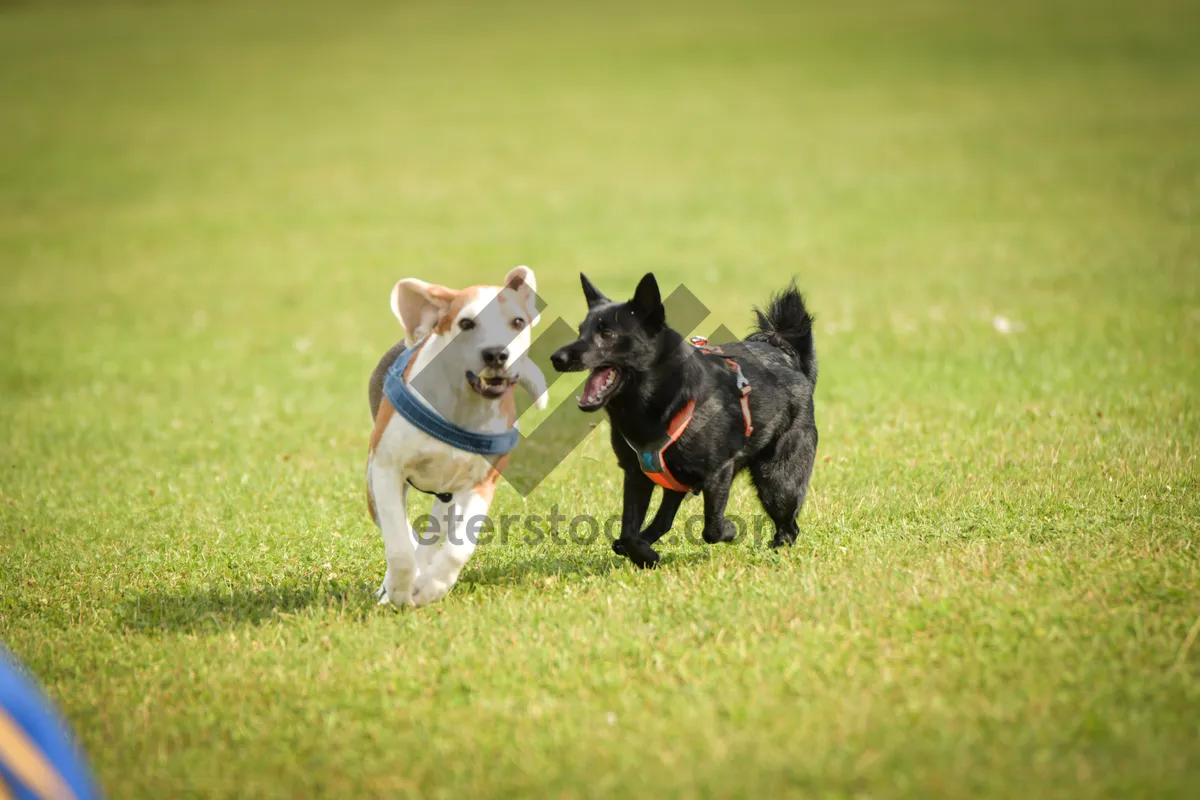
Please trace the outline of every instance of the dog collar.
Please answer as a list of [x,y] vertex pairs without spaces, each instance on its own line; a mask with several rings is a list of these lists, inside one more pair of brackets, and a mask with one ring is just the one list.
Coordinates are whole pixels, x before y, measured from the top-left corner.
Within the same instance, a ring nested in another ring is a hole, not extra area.
[[507,454],[515,448],[521,438],[516,425],[503,433],[499,434],[486,433],[468,429],[446,419],[424,403],[406,383],[404,373],[409,363],[426,340],[422,339],[401,353],[387,373],[384,382],[384,393],[394,410],[421,431],[442,442],[457,449],[485,456],[498,456]]

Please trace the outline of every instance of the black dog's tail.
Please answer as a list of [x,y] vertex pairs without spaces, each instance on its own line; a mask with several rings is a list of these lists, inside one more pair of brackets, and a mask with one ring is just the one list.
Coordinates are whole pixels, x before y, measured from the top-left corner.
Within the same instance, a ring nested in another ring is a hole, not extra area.
[[817,377],[817,363],[813,340],[812,326],[813,320],[805,305],[804,300],[793,281],[788,287],[772,296],[765,313],[756,307],[754,311],[757,318],[757,330],[748,339],[766,342],[786,352],[794,358],[802,372],[815,384]]

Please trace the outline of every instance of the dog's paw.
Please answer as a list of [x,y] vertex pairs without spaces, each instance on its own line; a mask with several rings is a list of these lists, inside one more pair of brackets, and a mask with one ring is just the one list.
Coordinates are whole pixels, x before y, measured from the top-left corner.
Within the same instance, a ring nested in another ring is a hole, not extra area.
[[626,551],[620,539],[617,539],[612,542],[612,549],[615,554],[622,556],[626,556]]
[[409,593],[395,591],[389,592],[382,586],[377,592],[378,603],[376,604],[382,606],[392,605],[398,607],[402,607],[411,604],[411,597]]
[[660,556],[649,544],[637,538],[621,539],[614,543],[614,551],[618,544],[622,545],[622,553],[627,557],[637,566],[643,568],[652,568],[659,562]]
[[702,534],[704,541],[710,544],[725,543],[734,541],[737,535],[737,528],[729,519],[721,519],[717,525],[706,526]]
[[402,607],[411,603],[411,581],[401,581],[389,570],[376,594],[379,605],[391,605]]
[[429,605],[445,597],[453,585],[453,581],[438,580],[432,573],[425,573],[417,579],[412,588],[410,601],[413,606],[418,607]]

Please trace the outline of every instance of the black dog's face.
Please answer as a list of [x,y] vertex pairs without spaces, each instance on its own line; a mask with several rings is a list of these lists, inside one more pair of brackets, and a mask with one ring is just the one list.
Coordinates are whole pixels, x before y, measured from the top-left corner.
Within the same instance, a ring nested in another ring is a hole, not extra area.
[[581,280],[589,311],[579,329],[579,338],[555,352],[550,358],[554,368],[560,372],[591,371],[582,394],[577,398],[579,407],[586,412],[599,410],[618,393],[631,375],[646,372],[652,368],[657,350],[657,337],[665,327],[665,313],[654,274],[646,274],[638,285],[634,298],[627,302],[614,302],[601,293],[582,273]]

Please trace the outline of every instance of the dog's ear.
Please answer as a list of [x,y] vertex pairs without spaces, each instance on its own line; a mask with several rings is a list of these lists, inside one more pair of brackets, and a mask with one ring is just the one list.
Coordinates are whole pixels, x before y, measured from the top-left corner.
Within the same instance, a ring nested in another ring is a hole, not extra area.
[[662,327],[665,323],[665,309],[662,303],[659,288],[653,273],[648,273],[640,280],[631,303],[640,320],[649,327],[653,328]]
[[590,309],[602,303],[609,302],[609,299],[598,289],[592,284],[585,274],[580,273],[581,282],[586,301]]
[[524,265],[513,268],[504,279],[504,289],[511,290],[518,295],[521,305],[525,308],[530,326],[536,325],[539,320],[539,315],[536,303],[536,278],[532,269]]
[[526,266],[522,265],[513,268],[507,275],[504,282],[504,287],[517,291],[521,291],[523,286],[528,288],[531,293],[536,292],[536,279],[533,270]]
[[403,327],[410,345],[428,334],[442,317],[446,314],[456,294],[454,290],[413,278],[397,281],[391,293],[391,309]]

